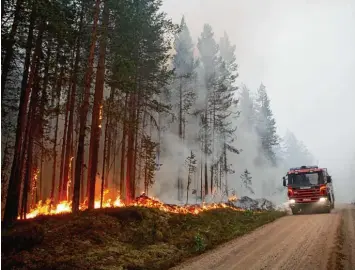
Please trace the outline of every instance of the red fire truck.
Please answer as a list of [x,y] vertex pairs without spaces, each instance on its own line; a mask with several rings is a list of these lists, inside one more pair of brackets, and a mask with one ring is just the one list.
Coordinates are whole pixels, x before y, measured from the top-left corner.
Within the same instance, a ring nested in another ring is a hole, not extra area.
[[317,210],[328,213],[334,208],[334,194],[331,177],[328,173],[326,168],[318,168],[318,166],[300,166],[302,167],[291,168],[283,179],[283,186],[287,187],[288,191],[289,204],[293,214],[304,213],[307,209],[312,211]]

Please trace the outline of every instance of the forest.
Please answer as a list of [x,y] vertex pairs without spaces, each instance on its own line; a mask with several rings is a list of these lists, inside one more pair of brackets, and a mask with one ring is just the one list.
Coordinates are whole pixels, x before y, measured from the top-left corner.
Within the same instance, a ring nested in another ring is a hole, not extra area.
[[[313,162],[313,156],[292,132],[282,135],[278,133],[266,86],[262,82],[255,92],[239,81],[238,53],[226,33],[220,37],[216,36],[211,25],[205,23],[199,37],[194,39],[189,32],[188,23],[183,17],[177,25],[161,10],[162,0],[97,0],[93,1],[41,0],[2,0],[1,5],[1,69],[1,166],[2,210],[4,222],[10,223],[19,218],[24,218],[38,203],[47,201],[50,208],[65,200],[73,212],[101,207],[110,197],[113,201],[117,196],[127,205],[143,192],[147,195],[170,199],[183,204],[198,202],[244,193],[265,196],[274,194],[281,185],[281,178],[287,166],[302,165]],[[278,172],[273,180],[257,180],[269,169]],[[257,190],[265,190],[265,186],[271,186],[269,194],[260,194]]]

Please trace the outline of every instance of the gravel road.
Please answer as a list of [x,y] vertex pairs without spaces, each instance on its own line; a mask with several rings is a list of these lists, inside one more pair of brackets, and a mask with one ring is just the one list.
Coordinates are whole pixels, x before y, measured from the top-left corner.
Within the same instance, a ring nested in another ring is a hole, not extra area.
[[181,265],[177,266],[172,270],[196,270],[201,269],[226,270],[231,269],[235,270],[240,269],[246,270],[273,269],[298,269],[302,270],[307,269],[318,269],[355,270],[355,206],[347,205],[340,205],[329,214],[298,215],[294,216],[290,215],[282,218],[272,223],[262,227],[249,234],[234,240],[204,254],[187,261]]

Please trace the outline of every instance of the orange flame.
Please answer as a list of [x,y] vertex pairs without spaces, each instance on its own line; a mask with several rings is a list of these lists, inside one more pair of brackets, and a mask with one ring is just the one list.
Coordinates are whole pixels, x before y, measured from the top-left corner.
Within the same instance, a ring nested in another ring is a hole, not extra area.
[[102,122],[101,124],[103,117],[103,106],[101,103],[99,113],[99,125],[98,125],[100,129],[102,126]]
[[[196,215],[200,213],[211,209],[228,208],[238,211],[244,211],[243,209],[232,207],[224,203],[216,203],[197,205],[189,205],[181,206],[169,204],[166,204],[157,199],[153,197],[151,198],[147,196],[143,193],[131,203],[126,205],[121,199],[118,195],[115,200],[109,199],[105,199],[105,195],[109,194],[109,190],[105,190],[104,195],[102,207],[105,208],[109,208],[131,206],[139,206],[143,207],[156,208],[162,211],[174,213],[186,214],[190,213]],[[40,215],[54,215],[64,213],[70,213],[72,205],[71,201],[62,201],[54,206],[49,199],[44,203],[40,200],[37,205],[27,213],[26,218],[30,219]],[[100,208],[100,199],[95,200],[94,208],[96,209]],[[84,210],[88,207],[85,203],[80,205],[79,209]]]
[[238,200],[237,196],[233,195],[229,197],[228,200],[228,201],[233,202]]

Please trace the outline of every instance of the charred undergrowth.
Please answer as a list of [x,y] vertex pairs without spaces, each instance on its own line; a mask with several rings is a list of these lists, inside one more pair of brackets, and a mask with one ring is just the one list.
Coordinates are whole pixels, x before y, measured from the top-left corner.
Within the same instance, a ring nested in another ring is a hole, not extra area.
[[262,225],[272,221],[284,215],[282,212],[245,213],[228,209],[216,209],[207,211],[198,215],[186,214],[178,214],[163,212],[157,209],[138,207],[128,207],[117,209],[104,209],[84,212],[74,215],[67,215],[40,217],[29,221],[19,222],[12,228],[2,232],[2,266],[9,269],[121,269],[166,269],[178,263],[187,258],[212,248],[217,245],[242,235]]

